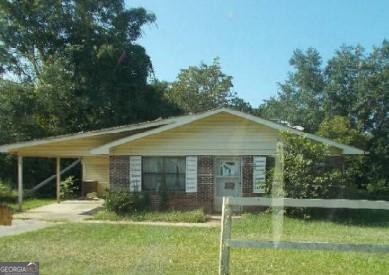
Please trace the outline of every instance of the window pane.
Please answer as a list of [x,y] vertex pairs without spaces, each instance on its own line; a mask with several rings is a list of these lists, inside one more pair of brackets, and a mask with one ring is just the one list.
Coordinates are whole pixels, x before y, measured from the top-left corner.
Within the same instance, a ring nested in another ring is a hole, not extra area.
[[163,159],[160,157],[144,157],[143,160],[143,172],[146,173],[162,173],[163,163]]
[[230,160],[225,160],[219,159],[217,162],[217,167],[218,167],[217,171],[217,175],[220,176],[239,176],[240,172],[239,162],[238,161]]
[[169,158],[164,158],[165,166],[165,173],[179,173],[177,174],[185,173],[185,171],[186,163],[185,158],[177,158],[167,157]]
[[143,185],[142,189],[146,191],[158,191],[163,179],[163,176],[159,174],[143,174]]
[[165,176],[166,180],[167,189],[170,191],[185,191],[185,174],[181,174],[173,175],[169,174]]
[[186,161],[185,157],[143,157],[143,190],[148,191],[159,191],[162,183],[165,182],[168,191],[185,191],[185,183]]

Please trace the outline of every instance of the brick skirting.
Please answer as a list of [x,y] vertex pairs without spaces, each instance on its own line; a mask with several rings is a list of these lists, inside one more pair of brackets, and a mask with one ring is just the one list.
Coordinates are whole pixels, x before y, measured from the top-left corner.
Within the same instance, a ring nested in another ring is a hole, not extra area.
[[118,191],[125,190],[129,190],[129,156],[111,156],[110,158],[109,171],[109,176],[110,182],[109,187],[110,191],[116,192]]
[[[198,177],[197,193],[176,192],[168,192],[168,205],[170,209],[179,210],[190,210],[198,208],[202,208],[208,213],[213,212],[214,195],[215,185],[214,187],[215,177],[215,161],[213,156],[198,156]],[[113,191],[128,190],[129,182],[129,156],[110,156],[110,190]],[[242,196],[246,197],[259,196],[259,194],[253,194],[253,156],[242,156]],[[160,206],[160,194],[157,192],[149,192],[151,205],[151,209],[155,210],[159,210]]]

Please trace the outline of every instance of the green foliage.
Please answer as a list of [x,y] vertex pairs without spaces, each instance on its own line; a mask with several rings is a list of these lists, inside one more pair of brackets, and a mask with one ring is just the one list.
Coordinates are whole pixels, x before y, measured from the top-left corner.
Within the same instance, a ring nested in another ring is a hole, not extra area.
[[259,107],[258,113],[264,118],[281,120],[290,122],[294,125],[302,125],[308,132],[316,131],[317,127],[324,117],[323,107],[321,102],[323,97],[322,93],[324,86],[324,78],[321,67],[321,58],[317,50],[310,48],[305,53],[300,50],[296,50],[289,62],[294,68],[294,72],[290,73],[288,78],[284,83],[280,84],[280,90],[277,98],[271,98]]
[[11,188],[11,187],[8,183],[0,181],[0,203],[4,203],[2,202],[9,203],[16,202],[17,198],[17,192]]
[[339,191],[346,187],[346,183],[342,177],[341,167],[334,167],[328,164],[328,150],[327,146],[321,143],[314,142],[307,138],[293,134],[287,133],[283,133],[284,145],[284,184],[285,196],[293,198],[331,198],[339,196]]
[[[142,8],[126,9],[123,0],[106,1],[102,0],[70,1],[35,1],[23,0],[21,1],[0,1],[0,144],[45,137],[48,136],[127,124],[152,119],[177,113],[178,109],[166,100],[165,93],[158,85],[147,83],[152,74],[151,61],[144,48],[135,43],[142,34],[142,26],[155,22],[155,15]],[[33,172],[26,175],[26,187],[29,188],[52,174],[51,162],[34,159],[25,163],[25,169]],[[0,156],[0,178],[10,180],[15,184],[14,172],[16,163],[14,158]],[[48,194],[54,193],[53,185],[49,185],[41,191]]]
[[220,107],[224,107],[228,106],[234,108],[247,111],[251,110],[251,106],[246,102],[239,98],[236,93],[232,91],[233,86],[232,81],[232,77],[227,75],[222,72],[219,61],[216,57],[211,65],[201,63],[200,66],[191,66],[186,69],[182,69],[178,75],[176,80],[171,84],[166,95],[169,101],[173,103],[186,112],[191,112],[196,113]]
[[61,182],[60,186],[60,190],[62,194],[62,195],[65,199],[69,199],[78,197],[80,194],[80,188],[78,180],[75,177],[71,176],[70,176],[65,179],[65,180]]
[[335,115],[334,117],[323,120],[319,126],[317,134],[321,136],[326,137],[335,141],[345,144],[357,146],[360,148],[366,148],[367,143],[369,138],[366,134],[360,133],[354,128],[352,127],[350,122],[348,118],[343,116]]
[[120,192],[108,192],[105,198],[104,206],[107,211],[111,211],[119,215],[124,215],[135,212],[144,211],[148,209],[150,204],[148,193],[136,192],[118,191]]
[[389,112],[389,49],[389,42],[385,40],[380,47],[375,47],[370,54],[366,54],[361,46],[353,47],[342,46],[328,62],[323,67],[320,56],[316,50],[308,49],[305,53],[299,50],[295,51],[290,61],[294,69],[289,75],[288,79],[280,85],[278,96],[265,102],[257,111],[260,116],[271,119],[287,121],[293,125],[301,125],[309,132],[316,132],[327,137],[361,148],[369,153],[364,160],[358,159],[362,175],[358,176],[356,184],[361,185],[378,195],[380,191],[387,192],[389,188],[389,161]]

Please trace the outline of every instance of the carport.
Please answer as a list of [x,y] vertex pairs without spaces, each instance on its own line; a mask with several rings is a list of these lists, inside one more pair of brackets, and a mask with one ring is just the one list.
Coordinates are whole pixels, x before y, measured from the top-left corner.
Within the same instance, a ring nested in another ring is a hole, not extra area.
[[[43,181],[33,188],[34,190],[55,180],[56,188],[56,195],[57,203],[60,203],[61,199],[60,189],[61,175],[68,171],[81,162],[82,168],[82,181],[96,181],[102,186],[108,186],[109,179],[102,175],[106,175],[109,168],[109,155],[99,156],[91,153],[90,151],[95,148],[106,144],[121,138],[129,136],[162,126],[174,121],[168,119],[166,120],[158,120],[136,124],[109,128],[99,130],[52,137],[48,138],[11,144],[0,146],[0,153],[5,153],[13,155],[17,157],[17,167],[18,205],[19,209],[22,209],[24,184],[23,179],[23,160],[28,157],[45,158],[52,158],[56,159],[56,165],[55,174]],[[61,170],[61,159],[76,159],[70,165]],[[105,173],[98,173],[103,170]]]

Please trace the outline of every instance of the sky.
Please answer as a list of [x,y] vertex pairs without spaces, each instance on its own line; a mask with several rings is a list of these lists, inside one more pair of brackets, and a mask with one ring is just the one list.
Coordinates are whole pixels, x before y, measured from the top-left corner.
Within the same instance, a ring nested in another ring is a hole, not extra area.
[[324,0],[320,1],[304,0],[163,0],[126,0],[126,8],[143,7],[157,16],[156,23],[144,27],[144,33],[138,43],[145,47],[151,58],[156,76],[159,80],[174,81],[181,69],[204,62],[210,64],[215,57],[219,57],[222,69],[225,74],[233,76],[234,91],[241,97],[256,107],[266,99],[277,94],[278,84],[284,82],[292,68],[288,62],[295,49],[315,48],[320,52],[324,63],[334,55],[336,49],[343,45],[361,45],[369,52],[373,46],[379,46],[385,38],[389,40],[389,0]]

